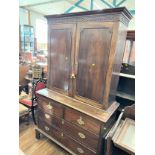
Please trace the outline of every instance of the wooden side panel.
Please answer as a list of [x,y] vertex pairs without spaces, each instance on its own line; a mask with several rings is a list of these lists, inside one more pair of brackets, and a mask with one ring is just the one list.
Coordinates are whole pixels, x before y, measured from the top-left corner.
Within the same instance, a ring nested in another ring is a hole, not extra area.
[[101,104],[103,103],[103,97],[105,85],[105,80],[109,55],[111,39],[112,35],[112,27],[108,27],[110,26],[102,23],[94,24],[90,23],[92,24],[87,23],[86,25],[80,25],[78,30],[79,36],[79,43],[77,59],[78,66],[77,68],[76,87],[76,91],[77,95],[94,101]]
[[127,31],[126,26],[121,23],[119,23],[119,29],[117,37],[117,41],[116,48],[115,56],[113,64],[112,74],[110,75],[112,75],[110,89],[108,102],[111,103],[114,101],[115,101],[116,94],[119,78],[120,76],[119,75],[121,68],[123,60],[123,55],[125,47],[126,37]]
[[57,25],[59,26],[54,25],[49,28],[49,51],[49,67],[48,88],[51,89],[58,89],[58,90],[63,92],[68,93],[69,89],[70,82],[69,80],[71,69],[71,59],[73,47],[74,33],[74,29],[75,25],[71,25],[69,24],[63,25],[63,24],[61,25]]

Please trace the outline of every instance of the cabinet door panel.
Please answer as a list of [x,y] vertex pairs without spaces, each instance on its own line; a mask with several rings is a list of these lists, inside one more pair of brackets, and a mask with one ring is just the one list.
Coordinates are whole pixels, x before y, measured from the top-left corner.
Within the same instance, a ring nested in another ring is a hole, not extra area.
[[53,26],[50,30],[50,34],[49,38],[50,42],[49,41],[50,47],[49,51],[50,50],[49,54],[50,59],[49,61],[50,65],[49,74],[49,87],[50,89],[55,88],[66,93],[68,93],[70,84],[69,83],[69,77],[71,69],[71,58],[73,45],[74,29],[74,25],[62,25],[60,26],[55,26],[53,29]]
[[76,87],[76,91],[77,95],[94,101],[98,103],[102,103],[103,101],[103,97],[105,85],[105,81],[107,69],[107,65],[109,60],[109,54],[111,43],[112,32],[112,28],[108,26],[101,24],[95,25],[97,24],[87,24],[89,25],[79,27],[78,32],[79,30],[79,44],[77,58],[77,62],[78,66],[77,68]]

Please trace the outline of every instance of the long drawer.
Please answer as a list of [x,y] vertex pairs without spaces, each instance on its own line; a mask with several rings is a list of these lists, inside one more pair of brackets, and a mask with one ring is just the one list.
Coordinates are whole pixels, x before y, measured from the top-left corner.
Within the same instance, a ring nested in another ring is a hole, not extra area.
[[90,132],[83,129],[79,127],[69,123],[61,119],[51,115],[45,112],[44,112],[40,109],[38,109],[38,118],[43,121],[47,123],[49,125],[57,128],[65,132],[69,135],[74,139],[84,144],[90,148],[93,148],[91,149],[95,150],[97,149],[98,141],[99,137]]
[[71,150],[78,155],[82,155],[80,154],[85,155],[96,155],[96,152],[93,151],[89,149],[83,145],[74,140],[67,135],[65,133],[63,136],[63,145],[70,149]]
[[55,115],[62,118],[63,116],[63,109],[62,105],[52,100],[48,99],[44,97],[40,97],[40,95],[37,102],[38,102],[38,107],[42,109],[44,110],[42,111],[48,112],[50,114]]
[[57,140],[58,141],[63,145],[75,153],[75,154],[79,155],[83,154],[81,155],[96,155],[96,152],[92,150],[91,150],[85,146],[79,143],[75,140],[74,140],[69,136],[63,132],[51,126],[50,126],[45,122],[39,119],[38,122],[39,122],[38,127],[50,136]]
[[74,139],[80,142],[81,143],[82,143],[88,147],[96,151],[97,149],[98,144],[99,136],[94,135],[94,134],[79,127],[75,125],[73,125],[69,123],[67,123],[66,120],[63,126],[63,130]]
[[71,123],[75,124],[93,133],[97,135],[99,135],[101,126],[101,123],[98,121],[82,113],[72,109],[68,108],[66,108],[65,111],[64,119],[70,122]]

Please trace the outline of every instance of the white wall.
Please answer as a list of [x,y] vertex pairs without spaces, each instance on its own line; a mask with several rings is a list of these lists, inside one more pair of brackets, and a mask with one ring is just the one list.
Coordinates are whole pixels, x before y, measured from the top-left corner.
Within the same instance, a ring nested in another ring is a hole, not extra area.
[[21,25],[28,25],[28,11],[24,9],[20,8],[19,13],[20,26]]
[[135,30],[135,16],[133,16],[133,17],[129,23],[128,28],[128,30]]
[[[36,31],[36,20],[38,19],[42,20],[46,22],[47,21],[45,17],[44,16],[44,15],[31,11],[30,12],[30,25],[34,27],[34,32],[37,32]],[[28,10],[21,8],[20,7],[19,14],[20,25],[29,25],[28,20]],[[35,37],[36,35],[36,33],[35,33]]]

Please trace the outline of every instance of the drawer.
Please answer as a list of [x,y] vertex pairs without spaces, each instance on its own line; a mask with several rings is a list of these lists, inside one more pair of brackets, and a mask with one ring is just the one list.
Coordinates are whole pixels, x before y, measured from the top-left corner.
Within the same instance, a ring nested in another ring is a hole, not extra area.
[[62,132],[59,130],[51,126],[47,123],[39,119],[38,120],[38,128],[39,128],[49,135],[50,136],[57,140],[58,141],[62,143],[63,139],[63,132]]
[[88,147],[94,150],[97,150],[98,143],[99,137],[91,133],[90,132],[83,129],[79,127],[66,122],[65,122],[63,126],[63,128],[64,132],[71,136],[74,139],[80,142],[81,143],[82,143]]
[[69,149],[78,155],[82,154],[83,155],[96,155],[96,152],[88,148],[74,140],[69,136],[67,135],[63,132],[53,127],[52,127],[45,122],[39,119],[38,120],[38,128],[39,128],[49,135],[62,144],[67,148]]
[[97,135],[99,135],[100,131],[101,123],[100,121],[96,120],[91,117],[84,114],[75,110],[68,108],[66,108],[65,111],[65,120],[66,120],[83,128]]
[[64,134],[63,137],[63,145],[65,146],[75,153],[75,154],[80,155],[96,155],[96,152],[93,151],[89,149],[83,145],[82,145],[68,136],[69,135]]
[[62,118],[63,114],[63,107],[58,103],[52,100],[48,99],[44,97],[40,97],[40,95],[37,102],[38,102],[38,107],[42,109],[50,114],[55,115]]
[[40,119],[38,119],[38,128],[42,129],[44,132],[51,136],[52,130],[50,125]]
[[50,125],[51,126],[53,126],[57,128],[62,129],[62,123],[61,119],[52,115],[48,114],[49,113],[42,111],[39,107],[38,109],[38,113],[37,111],[38,115],[38,118],[43,121]]

